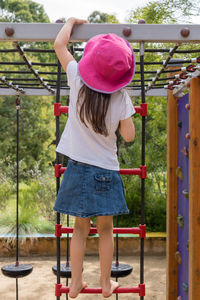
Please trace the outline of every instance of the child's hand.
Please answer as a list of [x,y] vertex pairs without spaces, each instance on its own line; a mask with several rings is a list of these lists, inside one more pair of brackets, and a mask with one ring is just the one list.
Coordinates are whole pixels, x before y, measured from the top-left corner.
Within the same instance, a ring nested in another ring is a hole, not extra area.
[[90,23],[88,21],[84,19],[80,19],[72,17],[73,18],[70,18],[66,21],[69,22],[67,21],[73,22],[74,26],[75,24],[80,25],[86,23]]

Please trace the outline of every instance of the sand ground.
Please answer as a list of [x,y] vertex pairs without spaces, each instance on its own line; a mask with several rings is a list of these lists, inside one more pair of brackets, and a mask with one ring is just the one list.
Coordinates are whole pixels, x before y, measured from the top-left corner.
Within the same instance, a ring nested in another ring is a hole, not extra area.
[[[32,273],[29,276],[19,279],[19,300],[55,300],[54,291],[54,287],[57,279],[51,270],[52,266],[56,264],[56,257],[34,257],[30,258],[24,257],[26,258],[20,258],[20,263],[24,263],[31,264],[34,268]],[[161,256],[145,256],[145,275],[146,293],[145,300],[164,300],[166,287],[165,284],[166,277],[165,264],[165,257]],[[86,256],[84,266],[84,279],[88,284],[89,287],[99,287],[99,267],[98,256]],[[121,257],[120,262],[129,264],[133,266],[133,273],[127,277],[119,279],[120,286],[137,286],[139,282],[139,257],[125,256],[127,257]],[[0,277],[0,299],[12,300],[16,299],[15,279],[3,276],[1,272]],[[99,294],[81,294],[76,298],[86,300],[105,299]],[[141,298],[136,294],[118,294],[118,300],[138,300]],[[9,264],[14,264],[15,262],[13,258],[0,258],[0,267]],[[61,284],[66,285],[66,279],[61,279]],[[113,300],[116,299],[116,295],[112,295],[109,299]],[[66,299],[66,295],[62,295],[61,299]],[[64,263],[64,259],[62,259],[61,263]]]

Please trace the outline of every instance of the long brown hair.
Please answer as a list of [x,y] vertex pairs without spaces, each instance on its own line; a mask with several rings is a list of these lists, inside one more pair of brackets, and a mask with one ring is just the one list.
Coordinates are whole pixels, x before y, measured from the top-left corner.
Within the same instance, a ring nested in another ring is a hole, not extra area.
[[80,90],[78,95],[77,106],[77,113],[79,113],[80,119],[83,124],[87,127],[88,127],[85,121],[87,120],[87,121],[92,127],[95,132],[105,136],[108,136],[108,131],[107,129],[105,120],[111,96],[110,94],[106,94],[94,91],[85,85],[83,85]]

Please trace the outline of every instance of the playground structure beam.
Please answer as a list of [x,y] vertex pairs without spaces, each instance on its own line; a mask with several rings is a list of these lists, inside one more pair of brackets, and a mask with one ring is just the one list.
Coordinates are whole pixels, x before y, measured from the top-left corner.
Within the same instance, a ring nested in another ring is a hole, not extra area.
[[[100,34],[115,33],[131,42],[160,42],[167,43],[171,42],[176,43],[198,43],[200,40],[200,25],[192,24],[144,24],[84,24],[80,26],[74,25],[73,32],[69,42],[82,42],[86,41],[95,35]],[[0,41],[36,41],[42,41],[53,42],[57,35],[63,25],[62,23],[2,23],[0,25]],[[5,32],[6,28],[11,28],[14,32],[9,37]],[[130,36],[125,36],[127,27],[130,31]],[[187,31],[187,35],[183,33]]]
[[189,299],[198,299],[200,294],[200,258],[199,254],[200,242],[199,234],[200,230],[200,184],[199,186],[200,178],[200,160],[199,156],[200,150],[200,145],[199,141],[200,133],[199,119],[200,109],[200,78],[193,78],[190,83],[189,100],[190,107],[189,112],[189,132],[190,136],[189,143]]
[[[25,93],[22,95],[27,96],[52,96],[52,93],[47,90],[41,88],[35,89],[28,88],[24,88]],[[168,90],[161,88],[158,89],[152,89],[148,91],[147,90],[146,96],[152,96],[167,97]],[[20,94],[20,93],[10,88],[0,88],[0,96],[11,96]],[[140,89],[136,90],[127,89],[129,96],[141,97],[141,91]],[[61,89],[60,94],[62,96],[68,96],[69,94],[69,89]]]
[[178,274],[178,270],[177,263],[175,259],[175,254],[177,250],[177,192],[178,194],[177,185],[177,178],[176,171],[178,164],[178,151],[177,153],[178,145],[178,128],[177,124],[178,120],[177,99],[173,94],[173,90],[170,90],[168,95],[167,108],[167,232],[166,255],[167,259],[166,282],[166,300],[177,300],[177,290]]

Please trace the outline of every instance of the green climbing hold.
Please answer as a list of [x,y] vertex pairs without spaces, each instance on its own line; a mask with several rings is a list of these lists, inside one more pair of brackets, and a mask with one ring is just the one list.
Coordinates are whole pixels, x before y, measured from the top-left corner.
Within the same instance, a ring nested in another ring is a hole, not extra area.
[[187,190],[183,190],[182,192],[185,198],[189,198],[189,192]]
[[182,128],[182,122],[180,120],[178,123],[178,127],[181,128]]
[[187,283],[183,283],[183,290],[186,292],[188,292],[188,284]]
[[178,251],[176,251],[175,256],[175,258],[178,264],[181,265],[182,264],[182,260],[181,253]]
[[184,223],[184,219],[182,215],[180,213],[177,218],[177,222],[181,229],[182,227],[183,229]]
[[183,172],[181,167],[179,167],[181,166],[177,167],[176,172],[177,177],[181,180],[183,180]]

